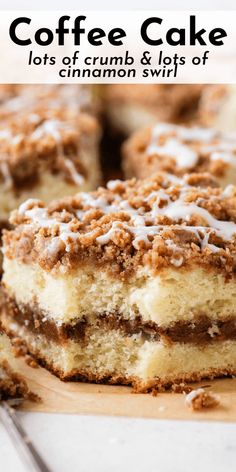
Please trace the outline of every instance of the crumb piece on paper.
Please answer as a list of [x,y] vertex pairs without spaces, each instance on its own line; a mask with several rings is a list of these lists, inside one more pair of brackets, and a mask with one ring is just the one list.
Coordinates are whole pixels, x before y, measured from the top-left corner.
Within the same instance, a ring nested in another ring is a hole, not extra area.
[[160,412],[164,412],[166,410],[166,406],[162,405],[160,407],[159,405],[158,411]]
[[218,406],[220,402],[219,398],[220,397],[211,392],[206,392],[204,388],[199,388],[194,390],[193,390],[185,396],[185,401],[188,407],[190,407],[192,410],[197,411],[204,409],[214,408]]

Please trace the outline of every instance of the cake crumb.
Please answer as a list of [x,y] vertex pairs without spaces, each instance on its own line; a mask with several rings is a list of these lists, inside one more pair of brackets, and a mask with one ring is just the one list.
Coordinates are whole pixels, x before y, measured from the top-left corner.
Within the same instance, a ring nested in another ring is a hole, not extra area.
[[204,409],[214,408],[218,406],[220,402],[219,397],[212,392],[206,392],[204,388],[199,388],[194,390],[193,390],[189,393],[186,396],[185,401],[188,407],[189,407],[194,411],[198,411]]
[[159,405],[158,411],[160,412],[164,412],[166,410],[166,406],[162,405],[160,407]]
[[24,357],[27,353],[27,348],[23,340],[18,337],[12,337],[11,341],[12,343],[13,352],[15,357]]
[[171,387],[171,391],[174,393],[181,393],[188,394],[193,391],[192,387],[183,382],[179,383],[180,384],[174,383]]
[[25,359],[26,364],[32,368],[37,368],[39,367],[37,362],[34,358],[29,355],[27,355],[26,354]]

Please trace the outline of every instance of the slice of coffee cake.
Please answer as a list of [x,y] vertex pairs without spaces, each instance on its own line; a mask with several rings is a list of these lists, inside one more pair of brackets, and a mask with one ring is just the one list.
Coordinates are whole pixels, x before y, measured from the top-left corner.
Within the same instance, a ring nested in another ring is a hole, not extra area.
[[132,177],[143,178],[149,177],[159,171],[166,171],[180,177],[186,173],[193,172],[199,173],[208,172],[216,178],[221,186],[225,186],[229,184],[236,184],[236,133],[223,133],[211,128],[187,127],[164,123],[160,123],[152,127],[146,128],[136,132],[126,141],[123,147],[123,165],[125,173],[128,178]]
[[30,352],[62,379],[83,379],[101,382],[132,384],[140,391],[181,381],[188,381],[236,373],[236,313],[235,308],[236,286],[236,188],[231,186],[224,190],[214,186],[210,175],[195,174],[181,179],[164,173],[147,180],[115,181],[93,193],[81,193],[74,197],[53,202],[47,207],[40,200],[29,200],[13,213],[11,219],[14,229],[4,232],[4,277],[5,305],[2,321],[7,333],[24,339]]

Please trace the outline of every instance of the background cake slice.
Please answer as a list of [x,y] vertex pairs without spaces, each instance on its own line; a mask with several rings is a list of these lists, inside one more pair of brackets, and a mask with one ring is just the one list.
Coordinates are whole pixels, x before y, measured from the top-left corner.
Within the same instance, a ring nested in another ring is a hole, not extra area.
[[126,84],[113,84],[106,87],[104,91],[107,120],[113,132],[119,133],[123,136],[128,136],[141,127],[152,125],[159,121],[178,123],[183,123],[198,120],[198,107],[202,92],[205,86],[197,84],[186,85],[186,84],[169,85],[165,84],[134,84],[130,85]]
[[74,194],[81,190],[92,190],[100,183],[99,148],[100,131],[96,118],[83,113],[73,116],[63,108],[53,109],[47,108],[31,109],[31,113],[20,113],[14,118],[8,118],[0,123],[0,222],[3,226],[9,215],[10,211],[16,208],[21,202],[30,197],[37,197],[49,201],[53,198]]
[[47,207],[39,200],[26,201],[10,218],[15,229],[4,232],[4,270],[3,283],[5,299],[2,321],[5,330],[11,335],[24,339],[31,353],[62,379],[82,379],[103,382],[131,384],[140,391],[177,382],[232,374],[236,373],[236,314],[235,307],[236,287],[235,272],[236,250],[236,188],[231,186],[224,191],[214,185],[209,175],[192,175],[182,179],[166,174],[158,174],[154,178],[141,181],[110,182],[107,189],[100,189],[94,193],[82,193],[77,196],[53,202]]
[[232,184],[236,184],[236,133],[224,133],[212,128],[189,127],[164,123],[157,123],[155,126],[143,129],[136,132],[127,140],[123,146],[123,166],[125,174],[127,178],[133,177],[144,178],[151,176],[159,171],[166,171],[180,177],[187,173],[199,173],[208,172],[217,179],[218,183],[223,187]]

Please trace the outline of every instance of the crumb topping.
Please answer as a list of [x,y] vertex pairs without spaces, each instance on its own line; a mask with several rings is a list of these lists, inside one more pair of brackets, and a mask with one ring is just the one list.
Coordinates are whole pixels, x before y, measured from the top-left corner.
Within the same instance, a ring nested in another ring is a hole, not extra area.
[[30,113],[33,108],[39,108],[43,106],[51,109],[60,108],[69,109],[71,113],[77,114],[80,112],[89,112],[96,113],[97,103],[93,94],[93,88],[85,85],[65,85],[59,84],[29,85],[31,84],[23,85],[4,85],[0,85],[0,101],[1,105],[0,110],[0,117],[5,118],[20,112]]
[[161,172],[151,179],[140,181],[133,179],[129,181],[110,181],[106,187],[90,193],[80,193],[75,196],[52,202],[47,208],[42,201],[31,199],[22,204],[17,211],[13,212],[10,221],[16,227],[11,231],[4,231],[4,251],[7,257],[20,259],[29,263],[34,260],[47,270],[61,266],[70,268],[92,258],[95,264],[107,263],[121,271],[127,272],[142,265],[148,265],[156,270],[162,267],[170,266],[178,268],[194,263],[198,265],[213,266],[229,275],[235,271],[236,257],[236,187],[229,186],[224,191],[217,187],[208,174],[192,174],[181,179]]
[[160,123],[152,128],[140,131],[128,140],[124,147],[124,165],[128,173],[132,173],[136,176],[141,178],[146,177],[154,172],[161,171],[166,171],[178,176],[182,176],[187,172],[209,172],[217,178],[224,177],[229,168],[236,168],[236,133],[226,134],[210,128],[186,127],[164,123]]

